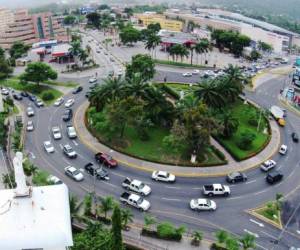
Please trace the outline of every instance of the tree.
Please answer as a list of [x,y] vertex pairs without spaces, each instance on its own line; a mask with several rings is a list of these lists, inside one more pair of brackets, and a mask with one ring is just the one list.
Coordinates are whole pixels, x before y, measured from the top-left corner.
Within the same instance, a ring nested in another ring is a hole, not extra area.
[[[146,38],[146,42],[145,49],[150,50],[148,51],[152,51],[152,57],[153,55],[153,51],[155,51],[156,47],[160,44],[161,40],[159,36],[155,34],[150,33],[152,34],[150,35]],[[153,56],[156,57],[156,56],[157,55]]]
[[93,200],[92,194],[87,194],[86,196],[85,194],[84,201],[84,215],[86,216],[90,216],[92,213],[92,205],[93,201],[92,198]]
[[1,46],[0,48],[0,59],[5,59],[5,52],[3,48]]
[[72,15],[69,15],[65,17],[63,22],[64,22],[65,25],[73,25],[75,23],[76,19],[76,17]]
[[15,177],[14,172],[12,172],[8,174],[2,174],[2,183],[4,184],[5,188],[10,188],[8,189],[16,188]]
[[0,79],[4,79],[8,77],[12,74],[13,70],[10,66],[7,60],[3,58],[2,59],[0,54]]
[[251,149],[253,141],[255,140],[256,136],[254,133],[249,130],[245,130],[243,133],[242,132],[238,141],[237,140],[237,145],[240,149],[245,150]]
[[269,44],[262,41],[258,41],[257,48],[262,51],[265,52],[272,52],[273,49],[272,45]]
[[76,196],[72,195],[69,197],[70,213],[71,219],[71,223],[73,223],[75,219],[76,220],[80,221],[82,220],[82,216],[80,215],[80,211],[83,204],[82,202],[79,202],[78,198]]
[[227,238],[225,243],[226,247],[226,249],[231,250],[239,250],[239,244],[237,239],[233,237],[231,237],[231,236]]
[[155,73],[155,64],[150,55],[136,54],[138,55],[133,56],[131,62],[131,63],[126,65],[126,78],[129,79],[133,77],[133,75],[138,74],[140,74],[145,81],[149,80],[153,78]]
[[250,56],[250,60],[255,61],[256,61],[263,56],[258,52],[258,51],[254,49],[254,50],[251,51]]
[[217,231],[215,235],[217,239],[217,242],[220,244],[224,244],[228,238],[229,236],[228,232],[224,230],[220,230],[218,231]]
[[161,30],[161,26],[160,23],[152,23],[148,25],[147,28],[149,30],[153,32],[153,33],[157,33]]
[[246,233],[239,241],[242,243],[243,247],[244,250],[247,250],[252,248],[253,249],[257,248],[256,247],[255,242],[255,236],[252,235],[248,233]]
[[70,43],[71,47],[69,48],[69,52],[74,58],[76,63],[76,58],[78,57],[82,50],[81,48],[81,44],[80,40],[75,40]]
[[113,197],[109,196],[106,197],[101,199],[100,210],[100,211],[105,214],[104,215],[105,219],[107,218],[107,213],[112,210],[114,205],[114,201]]
[[82,49],[79,51],[78,57],[79,59],[82,63],[82,65],[84,65],[86,61],[86,60],[88,57],[88,55],[86,51]]
[[245,80],[245,78],[242,73],[239,67],[231,64],[229,64],[229,65],[225,70],[226,74],[227,73],[228,78],[228,82],[232,82],[235,86],[238,91],[238,94],[241,94],[243,90],[244,86],[243,84]]
[[101,15],[100,14],[96,12],[93,12],[88,14],[87,13],[86,17],[88,21],[88,24],[90,24],[94,26],[95,28],[99,28]]
[[127,209],[121,209],[121,214],[122,228],[126,230],[128,227],[128,223],[134,222],[133,221],[133,212],[132,214],[131,210]]
[[112,250],[121,250],[123,249],[122,236],[121,229],[122,231],[121,218],[121,213],[120,209],[118,205],[115,205],[113,210],[112,221],[112,230],[111,228],[112,236]]
[[194,231],[193,233],[192,244],[198,246],[199,246],[199,245],[203,238],[203,233],[200,231]]
[[283,194],[281,193],[276,193],[275,206],[276,210],[279,212],[280,212],[282,208],[282,204]]
[[139,30],[136,29],[129,25],[128,25],[124,27],[119,34],[120,39],[122,43],[126,45],[126,44],[130,44],[138,42],[141,38],[141,34]]
[[37,83],[38,86],[40,84],[38,83],[44,82],[50,79],[54,81],[57,77],[57,72],[52,69],[48,64],[41,62],[34,62],[29,64],[28,64],[26,68],[24,73],[20,76],[21,80],[25,81],[29,81]]
[[221,114],[221,123],[223,127],[223,130],[222,135],[226,138],[230,138],[237,130],[239,126],[239,123],[238,119],[235,118],[230,111],[226,110]]
[[17,59],[23,56],[30,48],[30,46],[28,45],[26,45],[22,42],[15,42],[12,46],[9,51],[10,56],[15,59]]
[[26,160],[25,162],[24,160],[23,167],[25,175],[29,177],[35,175],[38,171],[38,167],[37,167],[28,160]]
[[201,65],[202,63],[202,55],[203,53],[207,53],[208,52],[210,48],[210,44],[208,40],[206,39],[201,39],[200,42],[197,43],[194,47],[195,53],[196,51],[197,57],[200,53],[201,57]]
[[176,61],[177,61],[179,56],[181,59],[182,62],[184,57],[188,57],[189,53],[188,49],[184,46],[180,44],[176,44],[172,46],[169,50],[170,55],[173,57],[173,61],[174,60],[174,56],[176,57]]
[[145,215],[144,218],[144,228],[147,230],[149,230],[151,225],[157,224],[155,223],[157,222],[156,218],[150,215]]

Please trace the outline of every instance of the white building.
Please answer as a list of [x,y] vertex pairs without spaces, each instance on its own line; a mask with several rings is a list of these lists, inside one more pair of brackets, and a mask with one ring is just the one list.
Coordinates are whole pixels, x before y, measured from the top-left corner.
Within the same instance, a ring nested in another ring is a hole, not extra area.
[[14,20],[14,15],[12,11],[8,9],[4,8],[1,8],[0,6],[0,34],[4,33],[6,29],[8,24],[13,22]]
[[19,151],[13,161],[17,186],[17,189],[10,189],[0,190],[0,249],[7,250],[37,249],[42,250],[64,250],[73,245],[71,225],[69,205],[69,198],[68,189],[65,184],[36,187],[30,187],[26,185],[25,177],[22,166],[23,156]]

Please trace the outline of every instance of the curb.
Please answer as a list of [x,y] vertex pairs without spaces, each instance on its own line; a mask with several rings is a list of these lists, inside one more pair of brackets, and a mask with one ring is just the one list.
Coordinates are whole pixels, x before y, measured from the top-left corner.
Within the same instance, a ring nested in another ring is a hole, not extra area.
[[[212,173],[200,173],[196,172],[192,173],[185,173],[184,170],[187,167],[182,167],[182,171],[178,172],[174,171],[171,172],[174,174],[181,177],[221,177],[225,176],[231,172],[232,172],[232,170]],[[99,150],[83,137],[79,131],[78,123],[76,122],[79,112],[83,105],[87,104],[84,101],[77,109],[74,116],[74,126],[79,138],[82,143],[88,147],[91,151],[95,153],[99,152]],[[279,132],[279,138],[278,142],[276,146],[269,156],[262,160],[258,163],[253,164],[243,169],[236,169],[236,171],[240,171],[239,170],[243,172],[251,170],[257,168],[260,164],[273,156],[278,150],[280,146],[281,139],[280,138],[281,136]],[[132,163],[116,158],[116,160],[126,166],[137,170],[146,172],[150,173],[156,170],[156,169],[146,167]]]

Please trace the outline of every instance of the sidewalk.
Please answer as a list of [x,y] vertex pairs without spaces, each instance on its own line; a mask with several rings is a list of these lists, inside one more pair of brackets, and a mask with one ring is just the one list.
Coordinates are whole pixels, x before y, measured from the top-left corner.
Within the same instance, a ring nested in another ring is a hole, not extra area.
[[96,138],[92,136],[85,126],[84,121],[85,112],[89,105],[88,101],[85,101],[77,110],[74,117],[74,125],[81,142],[91,149],[94,153],[101,152],[107,153],[111,155],[119,162],[129,167],[140,170],[150,172],[157,170],[164,170],[172,173],[178,176],[192,177],[201,176],[223,176],[231,172],[238,171],[244,171],[255,168],[263,162],[269,159],[277,152],[280,145],[280,132],[277,123],[273,120],[270,121],[272,136],[270,141],[266,148],[257,155],[251,158],[241,162],[232,162],[229,164],[221,166],[203,167],[188,167],[160,164],[137,159],[121,153],[112,150],[108,147],[98,142]]

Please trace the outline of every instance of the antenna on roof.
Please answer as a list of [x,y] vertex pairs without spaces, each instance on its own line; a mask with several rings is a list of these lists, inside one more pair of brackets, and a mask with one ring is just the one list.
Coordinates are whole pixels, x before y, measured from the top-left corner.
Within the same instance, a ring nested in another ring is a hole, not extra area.
[[26,185],[26,179],[23,168],[23,155],[21,152],[17,152],[15,158],[14,156],[13,162],[15,177],[15,181],[17,185],[17,186],[15,190],[15,198],[23,197],[27,197],[31,195],[31,191],[30,187]]

